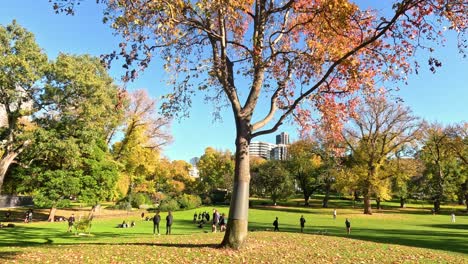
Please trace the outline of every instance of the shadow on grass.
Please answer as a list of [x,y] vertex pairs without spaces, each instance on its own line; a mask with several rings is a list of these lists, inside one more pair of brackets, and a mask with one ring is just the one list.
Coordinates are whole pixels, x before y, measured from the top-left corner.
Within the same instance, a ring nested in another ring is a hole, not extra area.
[[[435,224],[431,225],[422,225],[425,226],[435,228],[453,229],[466,230],[468,230],[468,224]],[[466,236],[467,240],[467,244],[468,242],[468,235]]]
[[0,252],[0,259],[4,261],[9,260],[14,260],[16,255],[17,255],[21,252],[13,251],[8,251],[4,252]]

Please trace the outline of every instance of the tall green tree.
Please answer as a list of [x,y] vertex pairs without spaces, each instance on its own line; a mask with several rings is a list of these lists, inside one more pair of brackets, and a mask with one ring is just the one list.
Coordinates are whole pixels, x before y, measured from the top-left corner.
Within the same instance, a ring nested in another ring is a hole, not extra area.
[[[233,114],[236,127],[236,155],[234,186],[227,229],[222,244],[232,248],[240,248],[247,236],[250,174],[248,149],[252,138],[274,132],[289,118],[293,118],[306,128],[310,126],[310,117],[318,111],[337,133],[340,129],[340,122],[352,109],[356,102],[353,98],[357,91],[373,91],[375,79],[402,80],[419,64],[412,64],[416,50],[421,49],[431,50],[438,47],[439,33],[443,35],[442,26],[464,33],[467,29],[464,0],[398,0],[386,2],[387,8],[379,6],[379,10],[362,9],[352,1],[293,0],[283,1],[248,0],[244,1],[205,0],[103,1],[107,6],[104,18],[123,39],[117,51],[109,55],[107,59],[123,57],[124,67],[129,69],[123,80],[129,80],[137,77],[139,69],[145,69],[157,53],[165,63],[164,68],[171,72],[173,90],[166,97],[167,101],[163,108],[168,113],[186,113],[192,101],[191,95],[204,91],[208,92],[207,97],[222,105],[227,102]],[[53,0],[55,10],[72,14],[77,0]],[[257,116],[259,106],[265,106],[265,101],[268,109],[264,115]],[[433,70],[441,63],[432,57],[429,61]],[[461,39],[460,49],[465,42]]]
[[0,194],[2,190],[4,178],[10,165],[27,146],[31,143],[30,138],[30,131],[34,130],[34,126],[29,122],[28,118],[38,110],[34,104],[43,90],[38,86],[44,77],[44,72],[48,66],[47,57],[36,42],[33,34],[14,21],[6,26],[0,25]]
[[294,185],[293,178],[287,169],[282,161],[270,160],[260,165],[258,172],[252,179],[252,187],[253,193],[263,197],[270,197],[273,203],[276,205],[277,201],[281,199],[285,199],[291,196],[294,192]]
[[119,115],[120,110],[115,107],[118,103],[118,89],[115,85],[98,59],[87,55],[79,56],[60,54],[47,73],[47,82],[44,93],[40,98],[44,109],[34,117],[39,129],[35,131],[34,143],[28,150],[29,166],[19,170],[23,180],[18,187],[20,191],[32,193],[38,204],[52,207],[49,220],[53,221],[56,207],[62,205],[68,201],[70,196],[77,197],[80,201],[91,205],[95,205],[104,200],[111,199],[118,175],[118,165],[112,158],[109,152],[106,140]]
[[316,191],[323,187],[324,183],[322,177],[326,172],[325,164],[324,163],[317,144],[310,139],[304,139],[295,142],[288,147],[288,151],[289,157],[287,162],[288,166],[287,167],[291,174],[295,179],[303,194],[304,200],[304,204],[308,207],[310,196]]
[[424,163],[425,167],[422,189],[433,202],[435,212],[439,212],[441,203],[448,200],[455,200],[458,189],[465,181],[464,171],[459,159],[451,146],[451,139],[448,129],[439,124],[429,124],[424,131],[423,146],[419,154],[421,159]]

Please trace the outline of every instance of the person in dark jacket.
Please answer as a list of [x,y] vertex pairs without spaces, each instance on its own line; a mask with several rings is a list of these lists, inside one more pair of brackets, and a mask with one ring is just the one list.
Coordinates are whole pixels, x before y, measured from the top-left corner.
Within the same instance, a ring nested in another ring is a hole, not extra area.
[[193,223],[196,223],[197,221],[197,214],[195,211],[193,218]]
[[345,224],[346,226],[347,234],[349,235],[351,231],[351,225],[350,221],[346,218]]
[[226,230],[226,223],[225,214],[223,213],[220,217],[219,223],[220,227],[220,232],[222,232]]
[[173,223],[173,217],[171,211],[169,211],[167,216],[166,219],[166,235],[170,235],[171,233],[171,227]]
[[305,223],[306,221],[304,217],[303,216],[302,214],[300,220],[301,233],[305,232],[304,231]]
[[72,232],[72,228],[75,222],[75,217],[73,213],[68,219],[68,228],[67,232]]
[[155,235],[157,229],[158,236],[159,234],[160,236],[159,226],[160,220],[161,218],[159,214],[160,213],[158,210],[153,218],[153,235]]
[[273,221],[274,231],[279,231],[279,227],[278,218],[277,216],[274,222]]

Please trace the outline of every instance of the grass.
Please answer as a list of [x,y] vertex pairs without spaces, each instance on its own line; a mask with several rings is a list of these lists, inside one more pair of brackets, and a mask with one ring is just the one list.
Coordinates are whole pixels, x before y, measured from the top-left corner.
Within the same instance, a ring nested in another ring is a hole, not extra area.
[[[458,214],[456,223],[450,223],[449,209],[442,215],[432,215],[425,209],[419,206],[400,209],[383,204],[385,209],[371,216],[363,215],[361,209],[343,208],[338,207],[338,217],[335,221],[332,217],[332,209],[310,208],[291,206],[263,206],[257,205],[249,211],[249,242],[247,247],[239,251],[234,251],[216,248],[224,234],[212,234],[209,224],[201,229],[191,222],[194,212],[207,211],[211,213],[212,207],[207,207],[194,210],[174,212],[173,236],[152,236],[152,222],[140,220],[140,211],[131,212],[103,210],[94,221],[90,236],[77,236],[66,232],[67,222],[37,222],[29,224],[15,223],[17,227],[0,229],[0,258],[13,263],[31,263],[60,262],[95,263],[100,262],[123,263],[138,263],[152,261],[178,263],[240,263],[244,262],[253,263],[357,263],[361,262],[388,263],[468,263],[468,216]],[[136,221],[136,227],[124,229],[115,227],[124,220],[128,222]],[[306,219],[305,235],[299,233],[299,219],[302,214]],[[345,218],[349,218],[352,224],[352,235],[346,235],[344,224]],[[274,233],[272,223],[275,217],[279,217],[280,233]],[[34,217],[45,218],[46,212],[36,211]],[[18,220],[23,212],[17,208],[13,214]],[[73,211],[58,211],[58,214],[68,217]],[[228,213],[228,207],[217,207],[221,212]],[[84,212],[74,211],[77,217]],[[160,226],[164,234],[165,223]]]

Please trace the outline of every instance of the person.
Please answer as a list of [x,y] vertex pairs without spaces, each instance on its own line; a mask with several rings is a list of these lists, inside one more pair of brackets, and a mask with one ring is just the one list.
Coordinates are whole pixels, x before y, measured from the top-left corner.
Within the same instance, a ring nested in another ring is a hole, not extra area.
[[156,233],[156,229],[158,233],[158,235],[160,235],[159,226],[160,220],[161,218],[159,214],[160,213],[158,210],[153,218],[153,235],[157,234]]
[[305,219],[302,214],[300,220],[301,233],[305,232],[304,231],[305,222],[307,221]]
[[72,228],[75,222],[75,217],[73,213],[68,219],[68,228],[67,232],[72,232]]
[[213,211],[213,213],[212,228],[212,232],[216,232],[217,230],[217,226],[219,222],[219,214],[215,208]]
[[349,220],[348,219],[347,217],[345,222],[347,233],[349,235],[351,231],[351,224]]
[[193,223],[196,223],[197,221],[197,214],[195,211],[193,218]]
[[210,220],[210,214],[207,212],[206,211],[205,218],[206,216],[206,221],[209,222]]
[[220,232],[222,232],[226,230],[226,224],[225,215],[223,212],[222,215],[221,214],[219,222],[220,228]]
[[132,221],[130,227],[132,227],[132,228],[136,226],[136,225],[135,221]]
[[455,213],[452,212],[451,217],[451,222],[454,223],[456,222],[456,218]]
[[278,225],[279,227],[278,218],[277,216],[274,222],[273,221],[274,231],[279,231],[279,229]]
[[128,225],[124,219],[122,223],[120,226],[122,228],[127,228],[128,226]]
[[198,216],[198,217],[199,222],[202,218],[202,213],[199,213]]
[[171,211],[168,211],[168,214],[166,218],[166,235],[170,235],[171,233],[171,227],[173,223],[173,217]]
[[337,215],[337,211],[335,208],[333,211],[333,219],[336,219]]
[[29,223],[32,222],[33,215],[33,211],[31,208],[29,211],[28,221]]
[[141,214],[141,218],[143,221],[145,214],[143,211]]
[[29,215],[29,211],[30,210],[26,211],[24,216],[25,218],[24,219],[24,223],[28,223]]

